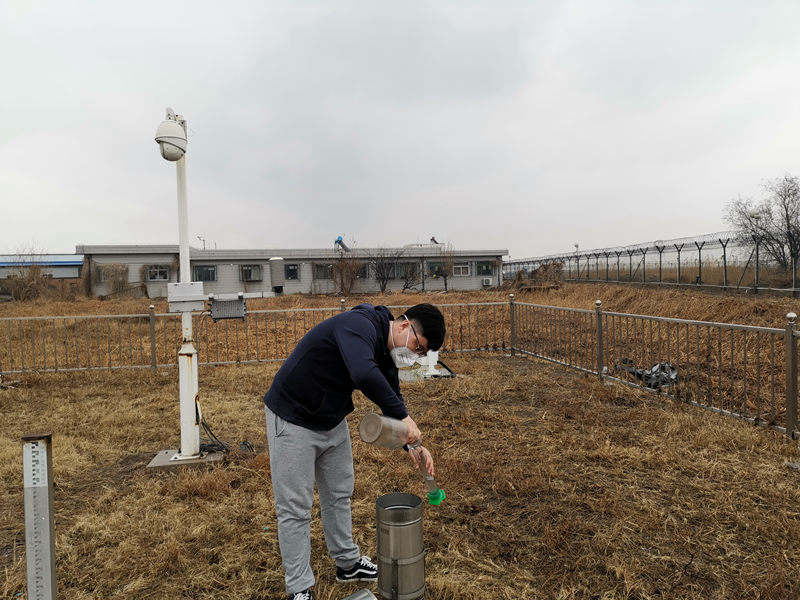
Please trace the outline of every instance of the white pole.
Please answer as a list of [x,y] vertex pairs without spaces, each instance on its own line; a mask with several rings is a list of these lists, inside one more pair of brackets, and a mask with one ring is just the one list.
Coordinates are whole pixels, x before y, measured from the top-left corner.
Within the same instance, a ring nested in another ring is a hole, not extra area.
[[[199,408],[197,404],[198,386],[197,363],[197,354],[193,339],[192,324],[192,313],[184,310],[181,314],[182,344],[178,356],[181,438],[180,451],[175,459],[187,459],[199,456]],[[179,236],[180,283],[188,283],[192,280],[190,266],[188,224],[188,207],[186,173],[186,154],[176,163],[177,175]],[[186,120],[178,116],[178,122],[188,134]]]
[[[180,283],[186,283],[191,282],[188,232],[188,208],[186,174],[186,156],[185,154],[176,162],[177,175],[178,211],[179,231]],[[178,117],[178,122],[186,132],[187,128],[185,119]]]
[[180,453],[174,458],[179,459],[196,458],[200,452],[199,443],[199,407],[197,403],[198,388],[197,367],[197,353],[191,335],[191,312],[182,312],[181,317],[184,340],[178,355],[181,438]]

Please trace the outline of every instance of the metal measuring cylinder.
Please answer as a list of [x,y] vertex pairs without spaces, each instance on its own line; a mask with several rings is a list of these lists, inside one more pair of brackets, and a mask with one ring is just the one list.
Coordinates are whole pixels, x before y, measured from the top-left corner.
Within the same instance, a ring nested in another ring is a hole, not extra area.
[[359,426],[359,437],[365,442],[392,449],[397,449],[401,448],[405,445],[408,433],[407,426],[402,421],[374,413],[369,413],[361,419]]

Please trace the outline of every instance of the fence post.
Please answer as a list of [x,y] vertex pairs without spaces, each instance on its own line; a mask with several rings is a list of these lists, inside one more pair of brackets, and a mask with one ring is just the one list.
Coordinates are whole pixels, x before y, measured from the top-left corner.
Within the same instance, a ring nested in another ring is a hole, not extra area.
[[149,307],[149,322],[150,344],[151,364],[151,368],[153,372],[157,371],[156,343],[155,326],[154,305],[150,304]]
[[642,282],[646,284],[646,260],[647,248],[646,248],[642,250],[643,259],[642,260]]
[[797,410],[798,406],[797,393],[797,346],[795,338],[795,326],[796,314],[792,312],[787,314],[788,321],[786,327],[786,434],[792,439],[797,425]]
[[705,245],[705,241],[699,244],[695,241],[695,245],[698,251],[698,275],[696,283],[698,285],[702,285],[702,249]]
[[629,271],[628,282],[632,282],[633,280],[632,263],[632,259],[633,251],[628,250],[630,251],[627,251],[629,258]]
[[514,295],[512,292],[509,296],[509,308],[510,330],[510,337],[511,355],[514,356],[516,343],[515,309],[514,299]]
[[603,379],[604,363],[602,313],[601,307],[602,301],[598,299],[595,303],[596,321],[596,341],[597,371],[598,375],[601,380]]
[[759,248],[760,244],[758,240],[756,240],[755,245],[755,260],[754,283],[754,292],[757,293],[760,285],[759,252]]
[[726,240],[723,244],[722,239],[719,239],[720,244],[722,245],[723,251],[723,288],[727,288],[728,283],[727,278],[727,257],[726,248],[729,241],[730,240]]
[[345,307],[345,300],[343,297],[340,301],[340,312],[344,312],[346,310]]
[[54,548],[53,487],[51,471],[52,465],[51,447],[52,434],[23,435],[23,467],[25,530],[27,573],[27,599],[32,600],[56,600],[56,574]]

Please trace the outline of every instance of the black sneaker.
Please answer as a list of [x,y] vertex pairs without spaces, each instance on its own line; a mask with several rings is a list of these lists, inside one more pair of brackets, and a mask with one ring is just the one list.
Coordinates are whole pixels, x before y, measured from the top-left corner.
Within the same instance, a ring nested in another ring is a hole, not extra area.
[[287,598],[287,600],[315,600],[314,596],[310,589],[290,595]]
[[338,582],[361,581],[377,581],[378,575],[377,565],[371,562],[369,557],[362,556],[351,568],[346,570],[337,566],[337,573],[336,578]]

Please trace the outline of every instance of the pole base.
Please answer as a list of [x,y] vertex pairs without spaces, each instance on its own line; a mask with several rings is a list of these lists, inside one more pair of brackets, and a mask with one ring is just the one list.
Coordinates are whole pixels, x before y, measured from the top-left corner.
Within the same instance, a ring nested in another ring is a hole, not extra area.
[[173,449],[167,449],[157,453],[147,466],[148,469],[157,470],[172,470],[184,467],[201,468],[206,467],[210,467],[217,464],[221,464],[224,456],[223,452],[217,452],[201,453],[197,458],[179,459],[173,458],[179,454],[179,450]]

